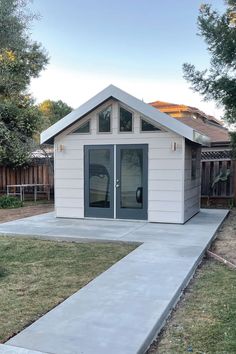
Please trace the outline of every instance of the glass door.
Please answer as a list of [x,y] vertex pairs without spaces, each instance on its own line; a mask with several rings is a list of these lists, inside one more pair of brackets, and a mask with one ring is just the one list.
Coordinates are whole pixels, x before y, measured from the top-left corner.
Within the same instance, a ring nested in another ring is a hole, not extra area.
[[116,190],[116,218],[132,219],[143,220],[147,220],[147,190],[148,156],[148,146],[145,144],[138,145],[134,144],[132,145],[117,145],[116,150],[116,182],[115,186]]
[[93,146],[84,146],[84,182],[85,216],[88,217],[95,217],[114,218],[114,149],[113,145],[98,145]]

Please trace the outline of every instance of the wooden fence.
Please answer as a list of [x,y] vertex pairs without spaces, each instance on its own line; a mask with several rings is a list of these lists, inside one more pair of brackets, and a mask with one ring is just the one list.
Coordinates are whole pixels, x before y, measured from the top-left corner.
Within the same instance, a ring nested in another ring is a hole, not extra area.
[[53,175],[53,171],[52,166],[46,162],[40,162],[32,164],[34,165],[15,168],[0,166],[0,194],[6,193],[6,189],[7,185],[20,184],[45,184],[50,185],[51,193],[53,193],[54,180]]
[[[229,199],[231,198],[235,198],[236,186],[236,176],[235,161],[228,159],[218,160],[204,160],[201,162],[202,166],[201,170],[202,175],[201,186],[201,193],[202,197],[221,198]],[[220,181],[212,187],[215,178],[221,171],[226,173],[226,170],[230,170],[230,174],[226,181]]]

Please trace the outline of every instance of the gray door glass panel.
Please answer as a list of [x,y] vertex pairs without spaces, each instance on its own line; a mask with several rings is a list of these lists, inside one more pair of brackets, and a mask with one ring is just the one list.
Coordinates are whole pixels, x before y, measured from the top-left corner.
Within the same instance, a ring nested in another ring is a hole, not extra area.
[[116,168],[117,172],[116,185],[116,218],[139,219],[143,220],[147,219],[147,188],[148,154],[148,146],[145,144],[141,144],[135,145],[117,145],[116,151]]
[[85,163],[84,167],[85,177],[84,193],[85,207],[85,216],[95,217],[114,218],[114,150],[113,145],[97,145],[95,146],[84,146],[84,159]]

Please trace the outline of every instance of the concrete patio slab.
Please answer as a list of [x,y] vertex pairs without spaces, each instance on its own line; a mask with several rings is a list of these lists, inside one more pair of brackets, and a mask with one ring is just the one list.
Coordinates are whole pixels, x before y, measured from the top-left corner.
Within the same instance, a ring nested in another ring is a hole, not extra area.
[[54,212],[46,213],[47,214],[38,215],[0,224],[0,234],[8,233],[6,234],[31,235],[37,235],[41,237],[45,236],[49,238],[57,237],[66,240],[75,240],[78,238],[100,241],[98,240],[105,241],[109,240],[117,241],[130,233],[147,224],[147,222],[125,221],[118,220],[86,219],[76,219],[56,218]]
[[217,229],[227,215],[228,210],[203,210],[184,225],[156,224],[121,221],[55,219],[53,214],[42,215],[0,225],[0,233],[17,233],[21,236],[31,233],[45,238],[54,239],[79,240],[88,239],[122,241],[133,241],[142,243],[139,247],[114,265],[72,296],[10,340],[6,344],[46,353],[65,354],[125,354],[144,353],[154,337],[162,327],[166,318],[178,299],[193,274],[203,255],[213,238]]
[[203,210],[183,225],[179,224],[170,224],[150,223],[143,221],[132,221],[93,219],[76,219],[56,218],[54,212],[38,215],[0,224],[0,234],[28,235],[33,236],[38,236],[42,238],[67,240],[71,241],[79,239],[87,240],[107,241],[155,242],[162,239],[166,242],[174,242],[178,237],[178,243],[184,242],[188,242],[192,245],[196,242],[202,242],[202,237],[208,237],[208,233],[217,228],[219,216],[220,217],[229,211],[224,210],[202,209]]
[[34,351],[22,348],[12,346],[1,344],[0,345],[0,354],[46,354],[48,353],[37,352],[39,351]]

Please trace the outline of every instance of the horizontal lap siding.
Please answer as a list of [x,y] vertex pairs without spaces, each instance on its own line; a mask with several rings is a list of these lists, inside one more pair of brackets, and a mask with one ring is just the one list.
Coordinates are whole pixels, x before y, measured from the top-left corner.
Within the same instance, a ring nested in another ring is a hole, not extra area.
[[192,153],[192,145],[190,143],[186,143],[185,148],[185,170],[184,193],[184,221],[186,221],[194,215],[199,212],[200,208],[201,185],[200,160],[201,156],[201,152],[200,148],[197,148],[197,161],[196,178],[192,179],[191,173],[192,157],[191,159]]
[[[149,161],[148,182],[148,220],[155,222],[183,222],[182,200],[183,196],[182,188],[183,184],[183,147],[184,139],[173,133],[167,132],[161,132],[141,133],[139,123],[139,114],[134,112],[134,132],[126,134],[118,133],[118,104],[114,103],[113,110],[114,114],[112,134],[97,134],[96,110],[87,117],[90,119],[91,134],[68,134],[78,126],[78,123],[55,139],[55,200],[57,216],[84,218],[84,184],[83,157],[84,145],[115,144],[148,144]],[[171,146],[172,140],[177,143],[177,151],[172,151]],[[57,152],[57,146],[63,145],[63,152]]]

